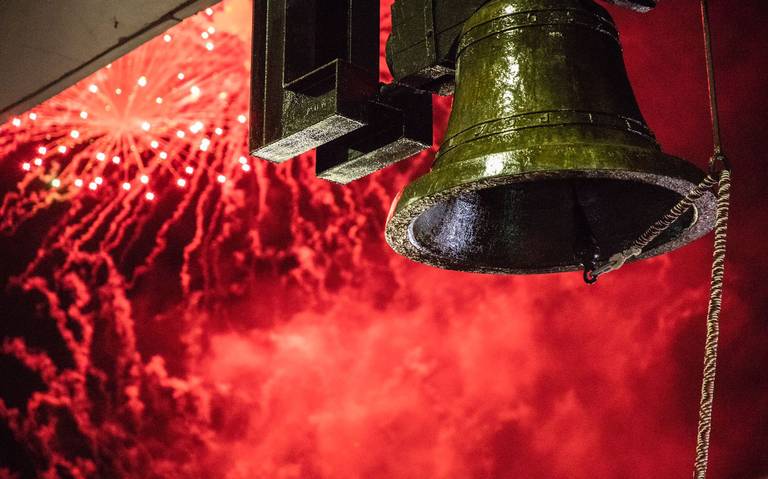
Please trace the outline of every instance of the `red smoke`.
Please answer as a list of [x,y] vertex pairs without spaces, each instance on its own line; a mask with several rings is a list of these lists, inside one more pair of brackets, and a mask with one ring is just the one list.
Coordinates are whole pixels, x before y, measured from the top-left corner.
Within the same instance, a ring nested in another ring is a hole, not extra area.
[[[279,166],[257,161],[251,174],[239,173],[237,159],[245,145],[244,131],[234,129],[212,144],[210,153],[179,153],[180,161],[198,161],[194,179],[183,191],[161,181],[157,202],[95,194],[54,197],[18,168],[38,145],[29,139],[47,128],[31,126],[16,134],[9,123],[1,128],[0,186],[4,193],[0,305],[3,309],[0,393],[0,477],[295,478],[632,478],[689,477],[693,459],[711,245],[711,237],[663,257],[631,265],[586,288],[577,274],[519,277],[482,276],[433,269],[396,256],[383,241],[383,223],[393,195],[431,161],[425,155],[342,188],[314,178],[312,160],[308,155]],[[768,226],[762,203],[765,175],[759,130],[768,102],[764,52],[759,48],[766,8],[754,2],[712,6],[726,147],[736,170],[710,477],[759,479],[768,475],[767,333],[764,322],[768,299],[761,273],[768,265],[761,248]],[[646,118],[666,150],[705,166],[710,146],[697,2],[669,2],[646,16],[611,8],[620,28],[631,80]],[[247,52],[242,3],[231,0],[219,9],[218,33]],[[233,118],[243,101],[244,69],[225,87],[233,99],[225,106],[202,106]],[[442,135],[449,103],[443,99],[436,105],[436,141]],[[226,167],[232,182],[225,189],[212,180]],[[213,65],[206,81],[215,85],[223,73]],[[174,30],[198,32],[190,20]],[[382,2],[383,24],[388,24],[389,2]],[[178,45],[180,57],[196,46]],[[84,134],[110,135],[95,128]]]

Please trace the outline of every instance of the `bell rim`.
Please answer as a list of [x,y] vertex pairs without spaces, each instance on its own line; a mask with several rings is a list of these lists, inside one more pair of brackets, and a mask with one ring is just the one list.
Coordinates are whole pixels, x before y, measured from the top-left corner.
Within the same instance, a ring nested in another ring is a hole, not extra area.
[[[474,176],[468,173],[472,165],[487,168],[488,159],[501,156],[527,153],[521,150],[468,159],[435,168],[413,181],[400,191],[393,201],[386,221],[385,239],[394,251],[414,261],[447,270],[492,274],[542,274],[575,271],[582,269],[581,265],[573,265],[524,269],[463,263],[455,258],[445,257],[418,243],[413,234],[413,225],[418,217],[432,207],[459,194],[518,183],[550,179],[587,178],[632,181],[663,187],[681,196],[686,194],[706,176],[702,170],[686,160],[658,151],[651,151],[630,147],[618,147],[619,150],[629,150],[645,166],[628,169],[590,167],[586,165],[571,169],[530,169],[511,172],[502,167],[495,174]],[[700,238],[713,229],[715,221],[715,195],[708,190],[694,205],[696,215],[692,224],[676,237],[642,253],[630,261],[649,258],[675,250]],[[553,150],[556,144],[539,150]],[[588,145],[583,149],[594,149],[596,145]],[[616,150],[617,145],[604,145]]]

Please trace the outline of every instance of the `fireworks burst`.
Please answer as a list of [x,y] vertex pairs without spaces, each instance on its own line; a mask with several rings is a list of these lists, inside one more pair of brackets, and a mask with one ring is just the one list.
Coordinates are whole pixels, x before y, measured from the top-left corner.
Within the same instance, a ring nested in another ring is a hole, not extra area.
[[215,30],[213,10],[209,9],[162,36],[151,41],[24,115],[14,118],[0,128],[0,155],[6,157],[22,146],[27,149],[19,166],[25,176],[19,183],[19,194],[5,204],[2,211],[7,218],[10,209],[16,209],[14,217],[24,216],[50,202],[86,195],[110,198],[113,206],[138,199],[154,201],[169,187],[186,188],[194,186],[204,176],[223,187],[251,167],[249,163],[237,161],[244,158],[248,101],[247,49],[239,38]]
[[[59,249],[93,251],[114,255],[118,264],[145,234],[155,235],[154,248],[143,253],[146,259],[131,264],[136,275],[127,274],[130,284],[163,252],[172,229],[189,210],[195,211],[199,228],[241,199],[239,183],[254,167],[247,156],[248,64],[248,45],[242,38],[217,29],[216,16],[224,9],[220,7],[196,15],[30,111],[0,126],[0,158],[14,159],[22,176],[15,191],[6,194],[0,207],[0,230],[11,235],[24,223],[57,204],[68,203],[69,209],[42,243],[37,260],[30,263],[26,271],[30,275],[49,252]],[[198,231],[185,256],[202,244],[204,233]],[[214,211],[205,209],[215,203]]]

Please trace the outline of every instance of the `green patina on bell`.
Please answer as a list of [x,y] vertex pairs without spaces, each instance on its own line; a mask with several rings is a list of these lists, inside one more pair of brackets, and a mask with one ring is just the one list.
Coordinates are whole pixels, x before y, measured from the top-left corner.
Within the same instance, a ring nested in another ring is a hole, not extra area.
[[[662,153],[639,110],[626,74],[615,24],[605,10],[588,0],[496,0],[485,5],[465,24],[458,49],[455,99],[446,136],[432,170],[406,187],[395,200],[387,222],[386,239],[397,252],[415,260],[443,268],[490,273],[545,273],[580,269],[586,261],[606,259],[625,248],[705,176],[701,170],[686,161]],[[645,250],[640,258],[664,253],[702,236],[713,227],[715,198],[709,193]]]

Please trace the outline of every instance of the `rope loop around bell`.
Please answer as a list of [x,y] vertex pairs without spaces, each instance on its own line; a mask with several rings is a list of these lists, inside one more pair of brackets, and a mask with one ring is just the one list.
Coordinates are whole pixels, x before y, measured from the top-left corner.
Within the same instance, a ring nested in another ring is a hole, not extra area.
[[[718,183],[721,173],[715,172],[708,175],[673,206],[670,211],[654,223],[627,248],[611,256],[608,260],[585,272],[585,279],[587,284],[593,284],[600,275],[620,269],[628,261],[635,257],[639,256],[648,245],[671,226],[684,214],[703,196]],[[589,276],[590,282],[586,280]]]

